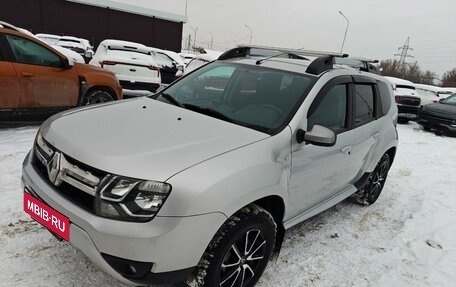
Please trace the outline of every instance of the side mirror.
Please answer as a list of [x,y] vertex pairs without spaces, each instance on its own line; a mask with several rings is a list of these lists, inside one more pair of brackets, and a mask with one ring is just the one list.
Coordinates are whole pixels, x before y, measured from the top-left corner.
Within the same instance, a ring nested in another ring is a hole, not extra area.
[[304,142],[312,144],[318,146],[325,146],[327,147],[334,146],[336,142],[337,136],[334,131],[322,126],[315,124],[310,131],[306,132],[300,128],[297,132],[297,142],[300,143]]
[[179,78],[183,76],[183,71],[179,70],[178,70],[175,75],[175,77]]
[[74,66],[74,62],[71,60],[67,58],[63,58],[62,61],[62,68],[65,69],[70,69]]
[[93,57],[93,51],[89,51],[91,50],[87,51],[84,53],[84,57],[90,59]]
[[444,98],[440,98],[438,102],[441,103],[446,99]]

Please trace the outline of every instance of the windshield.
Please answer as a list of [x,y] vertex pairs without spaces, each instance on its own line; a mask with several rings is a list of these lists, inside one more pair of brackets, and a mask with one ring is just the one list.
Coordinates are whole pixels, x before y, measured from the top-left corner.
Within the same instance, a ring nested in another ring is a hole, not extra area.
[[456,105],[456,94],[453,94],[453,95],[449,97],[442,101],[442,103],[446,104],[455,105]]
[[292,117],[314,83],[314,78],[300,74],[256,66],[219,62],[213,62],[192,73],[163,91],[163,96],[159,95],[158,100],[167,102],[221,119],[271,134],[278,132],[285,126]]

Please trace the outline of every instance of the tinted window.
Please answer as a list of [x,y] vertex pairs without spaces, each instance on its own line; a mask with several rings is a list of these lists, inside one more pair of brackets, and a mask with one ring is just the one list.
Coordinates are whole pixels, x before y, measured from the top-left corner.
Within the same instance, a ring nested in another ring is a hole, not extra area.
[[59,56],[46,48],[36,43],[26,39],[19,37],[11,35],[5,35],[11,47],[17,62],[28,64],[47,66],[57,67],[61,65],[61,60]]
[[308,131],[312,128],[314,124],[318,124],[331,129],[336,132],[344,131],[347,127],[347,84],[335,86],[327,93],[317,107],[308,118]]
[[371,85],[356,84],[355,87],[355,125],[359,126],[375,118],[375,111],[373,86]]
[[385,114],[389,111],[391,104],[391,97],[390,92],[387,85],[386,84],[382,82],[378,82],[378,86],[380,98],[381,108],[381,112],[380,116],[386,115]]

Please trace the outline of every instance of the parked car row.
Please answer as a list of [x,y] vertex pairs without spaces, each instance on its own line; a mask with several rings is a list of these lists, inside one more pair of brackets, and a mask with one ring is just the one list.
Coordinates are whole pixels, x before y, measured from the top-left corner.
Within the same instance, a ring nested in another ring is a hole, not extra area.
[[60,51],[21,29],[4,22],[0,22],[0,122],[21,122],[33,120],[40,121],[57,112],[73,107],[81,106],[115,100],[122,99],[122,89],[116,76],[112,72],[82,63],[75,62]]
[[403,79],[391,77],[385,77],[392,85],[396,103],[398,110],[398,123],[406,123],[410,120],[416,121],[422,125],[425,130],[435,130],[437,134],[456,134],[456,91],[451,88],[443,88],[429,85],[417,84]]

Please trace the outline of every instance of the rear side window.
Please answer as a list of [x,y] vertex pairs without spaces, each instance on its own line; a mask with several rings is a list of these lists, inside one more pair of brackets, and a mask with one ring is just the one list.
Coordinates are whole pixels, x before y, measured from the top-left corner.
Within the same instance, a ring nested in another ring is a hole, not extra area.
[[373,85],[367,84],[355,84],[355,97],[354,95],[355,102],[355,125],[358,126],[362,125],[374,119],[375,117],[375,103]]
[[32,41],[19,37],[11,35],[6,35],[6,38],[10,45],[17,62],[22,63],[28,64],[45,66],[58,67],[61,65],[61,60],[59,56],[46,48]]
[[347,92],[348,86],[345,84],[335,86],[327,93],[319,104],[317,108],[309,115],[308,120],[308,130],[312,129],[312,127],[316,124],[329,128],[336,132],[341,132],[347,128]]
[[389,110],[391,106],[391,97],[390,92],[387,85],[386,84],[382,82],[378,82],[379,98],[380,96],[381,111],[380,116],[383,116],[388,113]]

